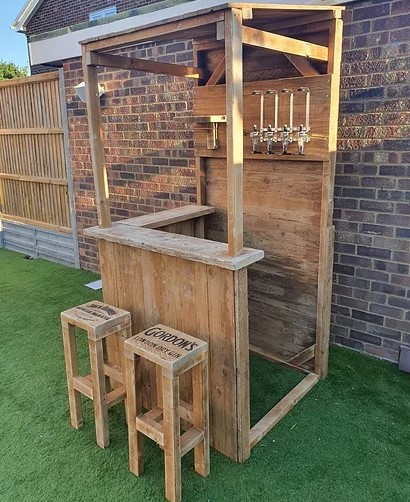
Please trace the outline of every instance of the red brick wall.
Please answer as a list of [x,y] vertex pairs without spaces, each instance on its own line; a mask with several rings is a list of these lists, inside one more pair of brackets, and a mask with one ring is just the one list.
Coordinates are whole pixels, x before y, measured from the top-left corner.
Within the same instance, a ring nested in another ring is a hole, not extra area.
[[[195,176],[192,133],[183,129],[182,123],[172,120],[175,114],[188,111],[192,105],[192,81],[188,79],[147,75],[134,71],[114,71],[101,74],[101,81],[107,90],[101,101],[106,154],[113,219],[123,219],[158,210],[176,207],[196,201]],[[80,248],[81,264],[83,268],[98,269],[97,251],[94,240],[83,237],[83,229],[97,224],[93,186],[93,179],[85,105],[75,96],[73,87],[84,80],[80,61],[71,61],[64,65],[66,93],[69,120],[70,142]],[[126,55],[137,57],[151,57],[163,62],[189,62],[192,58],[192,48],[190,42],[178,42],[155,46],[146,45]]]
[[350,5],[345,16],[344,43],[340,105],[339,150],[336,181],[334,218],[336,229],[332,326],[332,338],[334,342],[374,355],[396,361],[401,344],[410,345],[410,165],[409,142],[410,134],[410,29],[409,24],[410,2],[406,0],[389,1],[359,1]]

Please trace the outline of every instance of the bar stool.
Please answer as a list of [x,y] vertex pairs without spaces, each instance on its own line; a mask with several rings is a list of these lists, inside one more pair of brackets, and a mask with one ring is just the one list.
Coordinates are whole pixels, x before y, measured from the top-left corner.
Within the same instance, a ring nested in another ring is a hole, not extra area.
[[[82,394],[93,400],[97,444],[102,448],[109,446],[108,409],[126,398],[126,390],[123,380],[122,367],[109,365],[105,361],[104,341],[108,336],[117,334],[120,338],[120,346],[122,350],[124,340],[131,336],[131,317],[129,312],[106,304],[99,301],[93,301],[70,309],[61,313],[64,348],[71,422],[72,428],[79,429],[83,424],[83,419],[81,399]],[[91,372],[88,376],[79,376],[75,334],[75,327],[81,328],[87,331]],[[107,392],[108,377],[113,380],[115,388],[111,391]]]
[[[163,325],[159,324],[126,340],[124,344],[125,365],[125,375],[127,390],[127,415],[128,419],[130,470],[139,477],[143,471],[143,435],[149,437],[164,449],[165,457],[165,476],[166,498],[172,502],[179,502],[181,498],[181,457],[194,448],[195,471],[202,476],[208,476],[210,463],[209,452],[209,426],[208,367],[208,343]],[[162,394],[157,397],[158,405],[144,414],[142,407],[141,378],[141,358],[153,361],[161,371]],[[192,406],[180,400],[179,389],[179,376],[192,368],[192,385],[193,399]],[[193,425],[181,435],[180,418]]]

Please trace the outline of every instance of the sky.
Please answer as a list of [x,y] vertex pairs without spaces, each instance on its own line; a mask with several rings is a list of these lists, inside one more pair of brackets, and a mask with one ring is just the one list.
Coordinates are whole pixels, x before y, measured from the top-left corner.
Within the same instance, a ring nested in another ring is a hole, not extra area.
[[25,35],[22,33],[17,33],[9,28],[26,2],[26,0],[0,0],[1,11],[0,20],[0,60],[11,61],[15,63],[19,66],[29,66],[28,59],[26,39]]

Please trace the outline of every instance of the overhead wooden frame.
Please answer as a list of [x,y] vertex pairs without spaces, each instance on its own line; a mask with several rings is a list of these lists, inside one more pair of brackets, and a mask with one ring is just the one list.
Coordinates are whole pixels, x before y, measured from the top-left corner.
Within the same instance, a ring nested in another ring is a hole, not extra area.
[[[98,67],[120,68],[196,79],[209,87],[217,85],[225,78],[226,84],[226,202],[228,254],[233,257],[240,256],[244,249],[243,206],[243,92],[243,45],[271,50],[284,54],[303,77],[313,77],[321,75],[312,61],[327,63],[327,71],[331,78],[330,115],[337,116],[342,34],[341,7],[294,6],[255,4],[224,4],[210,12],[193,13],[191,17],[182,17],[103,38],[83,42],[83,63],[87,94],[89,127],[96,192],[96,201],[100,227],[111,227],[111,221],[98,89]],[[323,182],[321,195],[320,248],[318,279],[316,343],[285,359],[276,358],[258,347],[251,346],[250,350],[267,359],[307,373],[304,379],[254,426],[249,428],[249,403],[243,403],[244,397],[238,398],[241,408],[241,422],[247,430],[242,432],[239,458],[241,462],[249,456],[249,452],[276,424],[327,372],[329,334],[328,329],[330,313],[329,306],[332,246],[331,203],[335,157],[337,124],[333,120],[328,137],[329,161],[323,162]],[[109,52],[141,42],[192,38],[224,41],[224,54],[211,73],[197,63],[193,66],[178,65],[115,55]],[[329,42],[327,46],[297,39],[286,32],[294,29],[303,34],[308,26],[311,34],[329,30]],[[198,169],[199,203],[205,203],[205,159],[197,155],[196,164]],[[287,16],[269,23],[266,16],[258,13],[282,9],[293,11],[305,10],[308,15]],[[236,357],[243,362],[241,350],[238,346]],[[237,286],[237,295],[242,294],[244,289]],[[248,321],[238,316],[244,324]]]

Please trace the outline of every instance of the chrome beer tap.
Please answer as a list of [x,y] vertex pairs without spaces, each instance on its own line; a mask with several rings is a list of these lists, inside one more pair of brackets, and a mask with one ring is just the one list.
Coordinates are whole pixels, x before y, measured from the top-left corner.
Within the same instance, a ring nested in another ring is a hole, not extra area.
[[267,154],[273,154],[273,144],[278,141],[277,135],[278,129],[278,92],[275,90],[268,90],[265,94],[274,96],[274,128],[270,123],[268,126],[264,135],[267,144],[266,147]]
[[252,151],[254,154],[261,153],[259,146],[264,140],[264,124],[263,126],[264,118],[264,94],[260,91],[254,90],[251,94],[255,96],[258,95],[260,96],[260,125],[259,130],[256,124],[253,126],[253,130],[250,135],[252,142]]
[[304,92],[306,97],[305,106],[305,124],[300,124],[297,130],[297,134],[298,152],[299,155],[304,155],[304,151],[305,143],[310,142],[310,134],[309,136],[310,128],[310,89],[307,87],[301,87],[297,90],[300,92]]
[[289,144],[293,142],[293,138],[292,134],[293,130],[293,107],[294,97],[292,89],[285,88],[281,92],[289,95],[289,125],[285,124],[283,127],[278,129],[282,143],[282,151],[281,155],[292,155],[288,151]]

